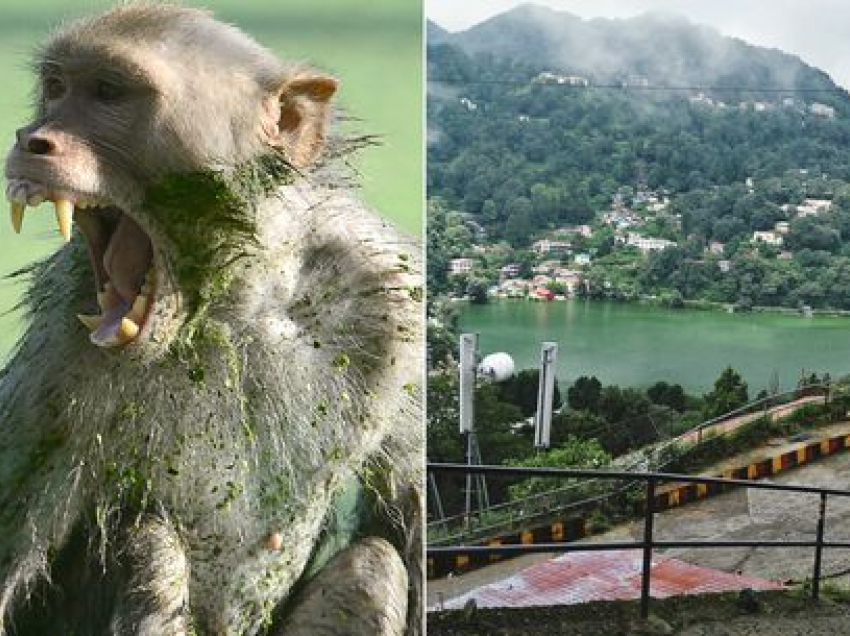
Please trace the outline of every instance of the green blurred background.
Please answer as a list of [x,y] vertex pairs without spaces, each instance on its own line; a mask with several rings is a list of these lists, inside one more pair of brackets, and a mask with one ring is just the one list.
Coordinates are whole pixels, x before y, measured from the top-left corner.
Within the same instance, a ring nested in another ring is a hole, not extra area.
[[[382,145],[362,151],[356,165],[362,173],[363,198],[408,233],[421,234],[423,190],[422,139],[423,110],[422,95],[422,6],[420,0],[323,0],[319,2],[307,0],[208,0],[181,4],[211,8],[220,19],[233,23],[285,59],[308,62],[333,74],[341,81],[337,102],[349,115],[359,118],[356,131],[382,136]],[[63,2],[59,0],[29,0],[14,3],[7,0],[0,5],[0,157],[4,157],[18,127],[29,120],[32,77],[27,67],[31,52],[60,21],[111,7],[114,1]],[[0,302],[0,362],[20,335],[20,314],[11,312],[21,294],[21,286],[5,279],[5,275],[61,246],[52,212],[44,205],[36,212],[28,212],[21,237],[13,234],[6,211],[0,219]],[[5,193],[5,181],[0,175],[0,192]]]

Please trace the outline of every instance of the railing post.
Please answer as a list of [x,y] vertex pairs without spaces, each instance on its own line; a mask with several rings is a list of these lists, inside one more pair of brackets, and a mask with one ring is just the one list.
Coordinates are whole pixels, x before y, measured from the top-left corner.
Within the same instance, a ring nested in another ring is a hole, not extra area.
[[825,526],[825,522],[827,493],[823,492],[820,496],[819,512],[818,517],[813,579],[812,586],[812,597],[815,601],[819,599],[819,593],[821,573],[822,554]]
[[641,590],[640,613],[642,618],[645,619],[649,617],[649,607],[650,593],[653,538],[654,507],[655,491],[655,479],[650,476],[647,480],[643,544],[643,562],[641,574]]

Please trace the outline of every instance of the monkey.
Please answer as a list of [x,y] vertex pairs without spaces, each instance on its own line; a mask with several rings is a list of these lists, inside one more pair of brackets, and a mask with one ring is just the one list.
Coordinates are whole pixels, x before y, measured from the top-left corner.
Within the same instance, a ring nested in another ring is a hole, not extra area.
[[22,304],[27,326],[0,377],[0,634],[155,635],[419,635],[421,628],[422,326],[419,243],[395,230],[355,197],[348,156],[369,141],[333,132],[335,78],[304,64],[285,64],[247,35],[204,10],[137,1],[70,23],[53,33],[36,54],[35,117],[19,130],[4,165],[13,230],[20,233],[32,206],[51,201],[64,242],[59,251],[18,273],[29,280]]

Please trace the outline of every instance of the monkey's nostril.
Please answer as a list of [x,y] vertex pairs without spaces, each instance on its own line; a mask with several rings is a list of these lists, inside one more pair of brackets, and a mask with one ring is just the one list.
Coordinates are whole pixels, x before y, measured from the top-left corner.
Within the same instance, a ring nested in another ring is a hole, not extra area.
[[38,137],[31,137],[27,142],[26,147],[31,152],[38,155],[44,155],[51,154],[54,149],[54,144],[50,141],[46,139]]

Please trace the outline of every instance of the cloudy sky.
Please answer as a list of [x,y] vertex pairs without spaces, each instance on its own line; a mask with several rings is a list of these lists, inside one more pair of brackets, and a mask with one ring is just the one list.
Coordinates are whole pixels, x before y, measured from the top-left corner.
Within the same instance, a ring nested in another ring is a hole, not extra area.
[[[651,10],[663,10],[681,14],[696,22],[714,26],[724,34],[738,37],[753,44],[778,48],[801,57],[804,61],[825,71],[844,88],[850,89],[850,3],[846,0],[532,0],[537,3],[585,17],[630,17]],[[451,31],[460,30],[524,2],[517,0],[425,0],[429,18]]]

